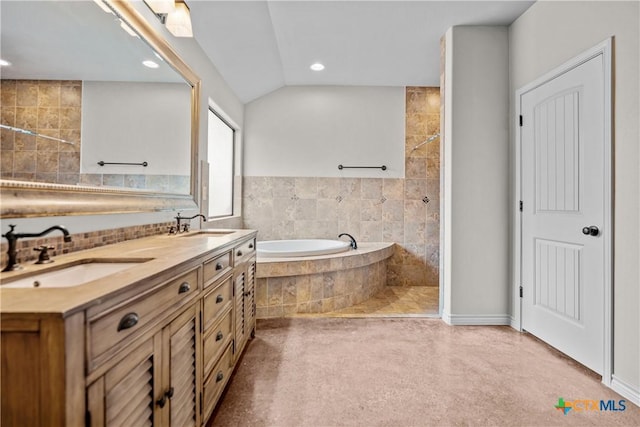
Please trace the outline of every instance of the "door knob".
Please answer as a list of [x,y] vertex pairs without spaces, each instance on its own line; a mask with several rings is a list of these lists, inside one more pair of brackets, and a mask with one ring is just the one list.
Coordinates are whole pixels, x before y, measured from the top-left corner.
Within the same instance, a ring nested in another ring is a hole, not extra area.
[[594,236],[598,236],[599,234],[599,228],[596,226],[587,226],[589,227],[584,227],[582,230],[583,234],[588,235]]

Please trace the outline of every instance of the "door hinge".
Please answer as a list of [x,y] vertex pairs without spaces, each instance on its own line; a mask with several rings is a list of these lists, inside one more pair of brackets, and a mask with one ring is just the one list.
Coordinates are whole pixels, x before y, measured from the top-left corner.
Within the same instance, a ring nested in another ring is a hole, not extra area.
[[519,288],[519,295],[521,299],[523,296],[523,288],[521,285]]
[[521,115],[519,115],[519,126],[522,127],[523,125],[523,116]]
[[523,212],[523,201],[519,201],[519,208],[520,212]]
[[202,415],[203,413],[203,397],[202,392],[200,392],[199,401],[200,414]]
[[199,318],[200,320],[199,325],[200,333],[204,332],[203,331],[203,313],[201,309],[199,313]]
[[91,415],[90,411],[86,411],[85,416],[85,425],[86,427],[90,427],[91,425]]

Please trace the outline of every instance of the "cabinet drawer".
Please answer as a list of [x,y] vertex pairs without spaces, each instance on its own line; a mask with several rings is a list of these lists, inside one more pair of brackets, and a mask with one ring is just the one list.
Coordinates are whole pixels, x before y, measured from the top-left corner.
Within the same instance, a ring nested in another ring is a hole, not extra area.
[[244,242],[238,246],[234,250],[234,267],[244,262],[255,254],[256,243],[256,239],[254,238]]
[[231,270],[232,266],[231,261],[231,251],[227,251],[204,263],[204,288],[205,288],[211,285],[219,278]]
[[228,278],[219,283],[217,287],[210,292],[204,297],[203,314],[203,329],[205,332],[219,320],[218,317],[232,302],[233,294],[233,279],[231,275]]
[[233,357],[232,350],[232,345],[229,345],[219,362],[215,367],[205,382],[204,387],[204,400],[205,416],[202,418],[207,420],[215,407],[216,403],[229,379],[233,369],[232,361]]
[[130,337],[143,330],[159,315],[166,315],[168,309],[182,305],[197,295],[198,291],[198,279],[199,269],[195,269],[169,281],[151,290],[145,294],[128,301],[123,305],[117,306],[100,316],[90,320],[88,327],[88,352],[90,368],[97,366],[116,352],[127,343],[130,342]]
[[207,376],[223,350],[232,338],[233,322],[232,311],[228,310],[222,321],[217,325],[212,330],[204,339],[203,353],[204,361],[204,367],[205,377]]

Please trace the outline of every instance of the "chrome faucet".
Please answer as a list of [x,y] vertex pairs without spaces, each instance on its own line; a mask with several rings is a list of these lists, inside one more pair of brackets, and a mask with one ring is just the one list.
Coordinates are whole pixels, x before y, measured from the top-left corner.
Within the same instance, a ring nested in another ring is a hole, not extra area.
[[206,217],[202,214],[197,214],[191,217],[182,217],[180,211],[175,218],[176,220],[176,226],[171,226],[169,230],[169,234],[177,234],[183,232],[188,232],[190,227],[190,223],[182,223],[182,220],[191,220],[197,217],[201,217],[205,223],[207,221]]
[[8,249],[7,253],[8,257],[8,265],[1,271],[13,271],[21,268],[17,262],[17,243],[18,239],[22,238],[41,237],[49,233],[54,230],[60,230],[64,235],[64,242],[70,242],[72,240],[68,230],[64,227],[59,225],[53,226],[39,233],[15,233],[14,230],[17,225],[9,225],[10,229],[7,233],[2,235],[2,237],[6,238],[8,242]]
[[347,236],[349,237],[351,241],[350,246],[351,244],[352,249],[356,250],[357,248],[357,243],[354,237],[347,233],[342,233],[338,235],[338,239],[339,238],[343,236]]

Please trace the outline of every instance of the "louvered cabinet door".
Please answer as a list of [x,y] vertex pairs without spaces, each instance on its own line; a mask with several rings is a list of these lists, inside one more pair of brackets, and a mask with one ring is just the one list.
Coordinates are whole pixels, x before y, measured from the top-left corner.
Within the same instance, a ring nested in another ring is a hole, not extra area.
[[246,281],[245,285],[244,300],[245,324],[247,334],[250,334],[252,338],[255,333],[255,316],[256,312],[255,301],[255,279],[256,263],[255,258],[248,263]]
[[88,405],[87,424],[93,426],[121,426],[125,427],[134,426],[156,426],[161,424],[159,411],[154,411],[155,406],[154,397],[160,386],[159,358],[160,345],[159,335],[148,339],[132,351],[102,376],[89,386],[87,400]]
[[168,399],[169,415],[169,426],[179,427],[200,426],[199,400],[201,379],[197,363],[200,353],[197,343],[198,316],[197,307],[195,306],[185,312],[164,329],[163,334],[167,341],[166,346],[169,352],[167,359],[169,363],[169,381],[166,393]]
[[246,337],[246,320],[244,296],[246,285],[247,274],[245,266],[240,267],[242,268],[237,268],[237,272],[234,281],[234,290],[235,330],[234,355],[234,362],[238,358],[242,351]]

